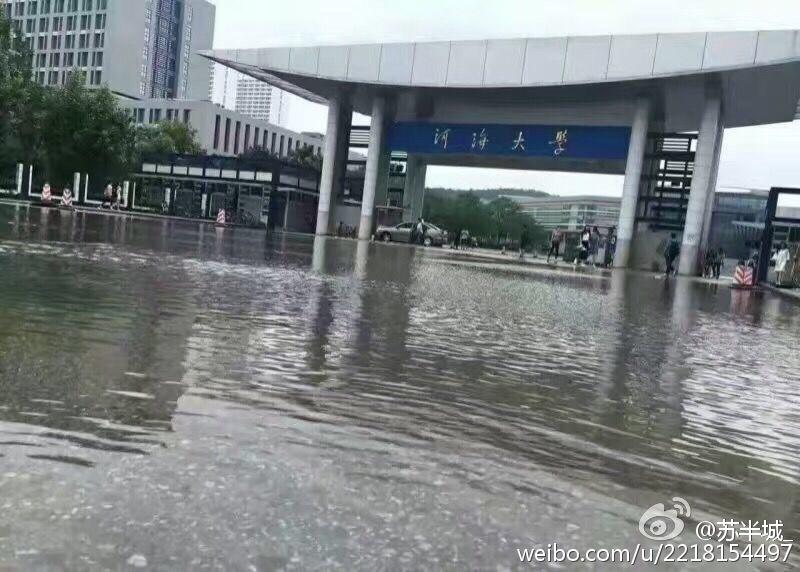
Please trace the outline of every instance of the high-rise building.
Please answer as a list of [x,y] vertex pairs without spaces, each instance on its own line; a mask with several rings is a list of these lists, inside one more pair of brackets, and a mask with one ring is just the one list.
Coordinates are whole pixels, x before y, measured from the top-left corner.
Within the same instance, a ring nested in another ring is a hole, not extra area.
[[237,80],[235,110],[240,113],[279,125],[285,125],[288,114],[288,98],[286,93],[281,90],[259,80],[245,75],[240,74]]
[[89,86],[105,85],[120,96],[131,98],[207,99],[212,65],[196,53],[212,47],[216,7],[207,0],[0,0],[0,5],[20,34],[24,35],[33,53],[33,65],[35,80],[44,85],[61,85],[74,70],[83,71]]

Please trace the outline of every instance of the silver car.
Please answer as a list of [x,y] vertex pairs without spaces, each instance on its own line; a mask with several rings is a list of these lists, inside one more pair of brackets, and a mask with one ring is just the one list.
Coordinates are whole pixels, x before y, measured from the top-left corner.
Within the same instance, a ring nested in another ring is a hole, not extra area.
[[[375,236],[380,240],[384,242],[390,242],[409,243],[413,227],[418,223],[412,222],[406,222],[393,226],[379,226],[376,231]],[[423,242],[424,246],[441,246],[446,243],[447,237],[447,232],[429,223],[424,223],[425,231]]]

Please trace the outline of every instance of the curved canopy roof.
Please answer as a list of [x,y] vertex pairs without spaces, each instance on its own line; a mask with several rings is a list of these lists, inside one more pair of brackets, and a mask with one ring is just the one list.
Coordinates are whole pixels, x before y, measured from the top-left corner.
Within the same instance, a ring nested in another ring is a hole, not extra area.
[[[780,91],[779,112],[770,116],[738,120],[735,124],[751,124],[794,120],[800,88],[800,34],[796,31],[736,31],[726,32],[571,37],[372,44],[313,47],[292,47],[237,50],[215,50],[202,53],[205,57],[266,81],[309,100],[324,103],[338,87],[349,85],[355,90],[370,91],[377,89],[430,89],[493,90],[515,88],[540,88],[594,86],[632,82],[680,81],[682,77],[709,74],[734,77],[737,72],[744,72],[742,86],[759,81],[752,73],[764,70],[767,83],[762,90],[734,88],[753,105],[768,105],[760,99],[772,92]],[[368,105],[355,103],[358,111],[369,113]],[[787,99],[793,104],[787,109]]]

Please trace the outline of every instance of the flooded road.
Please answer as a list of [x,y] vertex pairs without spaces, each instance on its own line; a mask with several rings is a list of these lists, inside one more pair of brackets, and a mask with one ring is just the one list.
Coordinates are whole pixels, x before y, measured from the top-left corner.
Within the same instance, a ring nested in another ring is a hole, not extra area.
[[[800,306],[782,299],[683,280],[663,281],[646,275],[572,276],[500,264],[482,264],[442,252],[308,237],[265,236],[262,231],[0,206],[0,569],[315,570],[523,570],[515,550],[551,543],[577,548],[631,546],[644,541],[637,526],[646,508],[679,496],[693,508],[687,532],[702,520],[783,520],[786,538],[800,539]],[[725,570],[757,567],[739,562]]]

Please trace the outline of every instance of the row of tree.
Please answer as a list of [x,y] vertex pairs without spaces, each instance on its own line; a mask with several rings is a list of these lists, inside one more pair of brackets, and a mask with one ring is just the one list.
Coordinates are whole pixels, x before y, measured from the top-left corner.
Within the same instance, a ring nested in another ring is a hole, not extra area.
[[[136,127],[132,117],[119,106],[118,100],[107,88],[87,89],[83,73],[73,70],[64,86],[45,87],[35,81],[32,68],[32,53],[26,42],[0,10],[0,172],[13,172],[16,163],[35,165],[55,186],[70,181],[74,172],[88,173],[91,180],[102,181],[120,180],[126,178],[144,154],[203,154],[194,129],[178,121],[166,121],[154,126]],[[321,159],[310,149],[297,149],[289,159],[295,163],[314,168],[321,167]],[[244,153],[252,158],[275,157],[268,152],[255,149]]]
[[433,223],[442,226],[452,233],[467,229],[471,236],[478,238],[483,246],[498,247],[512,243],[518,243],[526,226],[531,245],[546,242],[548,233],[538,224],[534,218],[522,211],[518,203],[504,197],[498,197],[491,201],[483,200],[474,192],[445,191],[438,189],[427,189],[424,207],[424,219]]

